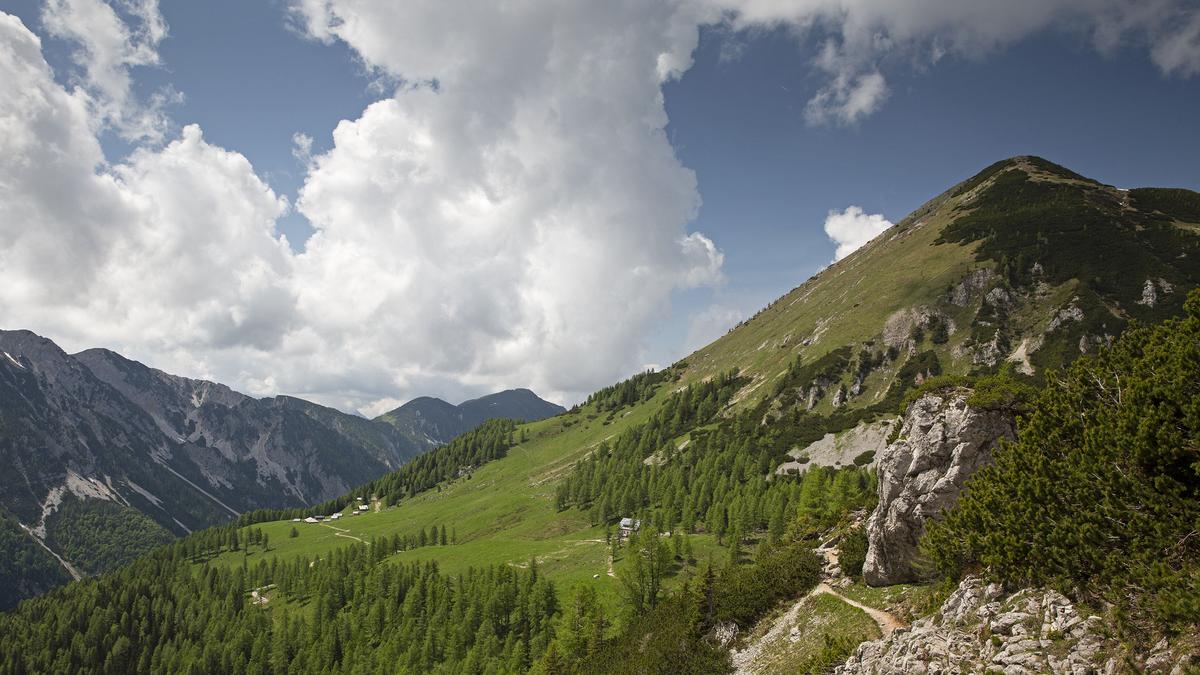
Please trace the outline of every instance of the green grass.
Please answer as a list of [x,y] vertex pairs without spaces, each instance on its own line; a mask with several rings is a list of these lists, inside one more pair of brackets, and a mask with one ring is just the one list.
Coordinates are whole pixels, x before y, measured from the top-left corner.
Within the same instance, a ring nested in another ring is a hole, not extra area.
[[[322,524],[297,523],[287,520],[254,524],[268,536],[269,550],[251,546],[249,551],[226,552],[213,559],[210,564],[253,564],[276,557],[284,561],[298,556],[317,559],[342,546],[364,546],[352,536],[367,542],[376,537],[414,534],[435,524],[455,534],[457,543],[411,549],[391,556],[390,561],[435,561],[443,572],[454,573],[498,563],[525,566],[535,557],[542,572],[555,582],[564,599],[579,584],[592,584],[610,607],[616,609],[618,596],[616,580],[608,575],[609,548],[603,527],[592,527],[585,514],[576,509],[559,512],[554,509],[554,488],[576,461],[586,456],[600,443],[649,418],[673,388],[664,385],[651,401],[622,410],[606,424],[607,415],[595,415],[591,408],[521,426],[530,439],[511,448],[505,458],[481,466],[469,479],[460,478],[418,495],[399,504]],[[694,556],[700,564],[709,559],[724,561],[728,556],[710,535],[691,535]],[[293,527],[299,531],[299,537],[288,537]]]
[[[817,594],[805,599],[794,620],[788,623],[784,629],[764,638],[759,644],[759,652],[750,666],[754,673],[769,674],[820,673],[845,660],[857,645],[864,641],[878,639],[881,634],[877,624],[864,612],[828,594]],[[767,631],[760,627],[756,631],[764,636]]]
[[[1126,313],[1142,321],[1154,321],[1176,312],[1186,290],[1200,280],[1198,238],[1120,205],[1122,193],[1038,158],[1026,157],[997,163],[965,183],[936,198],[871,243],[825,269],[712,344],[689,356],[682,380],[687,383],[740,366],[753,383],[739,395],[740,405],[751,405],[770,394],[798,357],[812,365],[836,350],[878,341],[889,318],[902,310],[924,307],[943,313],[957,328],[943,343],[933,344],[929,329],[916,351],[935,351],[945,374],[964,375],[978,369],[965,345],[973,333],[988,340],[996,328],[975,323],[982,306],[979,297],[960,308],[948,303],[946,293],[971,270],[989,267],[1004,276],[1019,276],[1026,292],[1004,323],[1010,353],[1028,336],[1034,349],[1052,313],[1080,292],[1105,300],[1089,310],[1085,322],[1053,337],[1033,359],[1034,367],[1062,366],[1078,356],[1081,335],[1116,335],[1124,326]],[[1186,191],[1136,191],[1136,202],[1169,211],[1177,221],[1195,217],[1199,195]],[[881,401],[904,361],[904,357],[872,372],[863,384],[864,394],[848,401],[849,408],[863,408]],[[1175,284],[1174,294],[1160,295],[1158,308],[1137,305],[1145,279],[1162,277]],[[819,414],[830,415],[835,384],[813,410]],[[1035,278],[1030,271],[1037,261],[1045,271]],[[1033,173],[1033,180],[1025,181],[1025,173],[1008,169],[1014,166]],[[840,382],[843,387],[852,380],[848,373]]]
[[907,622],[913,621],[927,614],[941,604],[945,591],[941,586],[922,584],[904,584],[882,587],[870,587],[860,581],[849,587],[838,590],[846,597],[868,606],[886,611]]
[[[877,338],[889,317],[899,309],[937,302],[951,285],[980,264],[975,261],[975,244],[935,244],[943,228],[954,215],[948,202],[925,219],[908,219],[872,243],[827,268],[758,313],[746,323],[689,357],[684,381],[694,381],[728,370],[731,365],[742,366],[744,374],[756,379],[742,399],[750,404],[771,393],[775,380],[784,374],[798,355],[811,362],[838,348]],[[890,380],[886,372],[876,372],[868,380],[867,387]],[[873,402],[868,395],[852,401],[852,405],[867,405]],[[828,413],[828,399],[816,410]]]

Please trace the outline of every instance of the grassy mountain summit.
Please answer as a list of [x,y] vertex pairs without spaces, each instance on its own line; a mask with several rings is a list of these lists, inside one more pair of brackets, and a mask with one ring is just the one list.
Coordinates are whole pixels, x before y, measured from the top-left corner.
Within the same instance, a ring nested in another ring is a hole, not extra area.
[[[695,381],[737,366],[753,383],[739,396],[744,406],[773,396],[780,381],[796,386],[803,406],[826,414],[840,407],[867,408],[888,400],[894,384],[905,387],[930,374],[987,371],[1007,362],[1033,377],[1110,341],[1132,320],[1150,323],[1179,312],[1187,292],[1200,281],[1200,237],[1196,237],[1200,194],[1185,190],[1138,189],[1126,191],[1092,181],[1039,157],[1016,157],[996,163],[931,200],[849,257],[834,263],[688,359],[684,381]],[[797,359],[809,369],[805,373],[792,371]]]
[[[815,585],[820,564],[808,550],[874,500],[871,456],[783,475],[776,470],[822,436],[895,414],[907,391],[936,374],[991,374],[1006,364],[1034,384],[1050,370],[1104,348],[1133,321],[1151,323],[1180,310],[1187,292],[1200,284],[1200,194],[1179,190],[1118,190],[1032,156],[997,163],[937,197],[849,257],[833,264],[718,340],[663,371],[644,373],[600,391],[568,413],[525,424],[493,421],[370,483],[311,509],[247,514],[234,526],[201,531],[113,573],[25,603],[11,620],[0,619],[0,636],[27,651],[2,654],[5,664],[32,670],[78,667],[94,658],[71,644],[73,634],[94,630],[96,653],[121,655],[94,670],[182,670],[196,663],[223,671],[510,671],[583,672],[668,665],[700,672],[722,669],[724,651],[708,648],[697,634],[731,624],[745,629],[778,601]],[[84,607],[158,627],[173,603],[186,603],[204,620],[169,631],[129,632],[93,629],[67,609]],[[802,663],[828,665],[867,632],[818,644]]]

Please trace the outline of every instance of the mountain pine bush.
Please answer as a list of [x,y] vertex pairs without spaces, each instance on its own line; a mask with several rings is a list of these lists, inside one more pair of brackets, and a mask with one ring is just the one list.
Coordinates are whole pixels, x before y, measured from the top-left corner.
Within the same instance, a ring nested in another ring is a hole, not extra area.
[[1184,317],[1128,331],[1109,349],[1077,361],[1065,373],[1053,375],[1020,426],[1018,439],[997,449],[994,464],[980,471],[946,519],[930,526],[924,544],[942,570],[953,571],[982,564],[1000,580],[1015,585],[1051,585],[1075,594],[1080,600],[1113,603],[1126,627],[1149,623],[1180,628],[1200,623],[1200,290],[1187,298]]

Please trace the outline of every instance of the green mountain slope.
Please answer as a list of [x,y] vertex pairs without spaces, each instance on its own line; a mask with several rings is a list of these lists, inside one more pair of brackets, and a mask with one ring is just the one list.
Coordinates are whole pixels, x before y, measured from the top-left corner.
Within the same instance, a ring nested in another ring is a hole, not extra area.
[[1200,281],[1200,237],[1196,237],[1197,193],[1185,190],[1140,189],[1127,192],[1091,181],[1037,157],[1019,157],[997,163],[932,200],[855,253],[825,269],[723,337],[688,358],[687,382],[737,367],[754,381],[742,395],[750,403],[770,396],[797,357],[809,364],[836,350],[847,350],[846,365],[800,384],[806,405],[824,413],[834,409],[844,388],[844,405],[858,409],[881,403],[906,364],[922,358],[929,364],[905,374],[911,379],[929,372],[934,361],[941,372],[964,374],[1012,361],[1030,375],[1064,364],[1114,337],[1132,320],[1152,322],[1179,312],[1186,292]]
[[[1038,158],[1020,157],[995,164],[938,197],[852,255],[832,265],[720,339],[660,373],[643,374],[602,391],[568,413],[529,424],[492,423],[379,480],[313,509],[250,513],[235,527],[203,531],[109,576],[69,587],[23,605],[13,621],[0,621],[0,635],[35,645],[48,618],[64,608],[100,602],[152,572],[168,581],[139,591],[174,602],[202,602],[209,622],[245,639],[215,646],[188,633],[127,639],[131,657],[152,665],[154,651],[166,644],[159,670],[174,670],[203,657],[216,668],[375,671],[383,668],[469,670],[476,666],[509,671],[569,662],[574,669],[606,668],[578,651],[620,626],[627,665],[652,652],[667,660],[680,645],[695,645],[690,626],[751,621],[778,599],[815,583],[808,541],[870,502],[874,488],[869,470],[815,468],[801,475],[776,475],[776,468],[809,442],[876,417],[894,415],[906,391],[932,375],[994,372],[1007,362],[1031,381],[1109,342],[1133,320],[1153,321],[1179,310],[1186,292],[1200,284],[1200,221],[1195,192],[1118,189],[1098,184]],[[442,576],[428,576],[418,595],[386,585],[387,568],[403,579],[436,563],[436,573],[502,589],[510,581],[491,566],[523,569],[552,584],[556,608],[531,607],[532,597],[501,590],[486,622],[475,615],[470,634],[447,634],[426,616],[445,599]],[[6,662],[46,668],[54,658],[85,660],[69,646],[70,629],[55,637],[65,654],[5,654]],[[614,546],[621,518],[636,518],[645,532],[672,533]],[[399,608],[363,593],[363,588],[387,587],[404,598]],[[664,623],[683,626],[672,647],[645,647],[665,638]],[[158,610],[107,603],[113,614],[131,610],[152,623]],[[683,593],[667,598],[641,582],[649,579]],[[199,591],[191,580],[200,575],[210,583]],[[397,638],[396,625],[420,636]]]

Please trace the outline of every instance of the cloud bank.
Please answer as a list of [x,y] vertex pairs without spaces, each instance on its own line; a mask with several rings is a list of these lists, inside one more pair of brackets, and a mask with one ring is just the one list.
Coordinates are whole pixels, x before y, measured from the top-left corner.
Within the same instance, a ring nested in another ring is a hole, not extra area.
[[[812,124],[858,124],[887,103],[889,73],[932,66],[939,58],[975,58],[1051,26],[1083,34],[1103,51],[1139,44],[1167,77],[1200,74],[1200,9],[1179,0],[1017,0],[1005,4],[979,0],[615,0],[611,2],[299,0],[290,5],[291,21],[310,39],[348,44],[368,70],[395,90],[334,129],[328,151],[312,155],[313,139],[297,135],[294,152],[308,173],[294,204],[271,190],[241,153],[210,144],[195,124],[173,134],[163,108],[176,95],[167,90],[145,100],[133,94],[136,69],[160,65],[157,47],[169,34],[155,0],[48,0],[41,17],[47,35],[73,45],[75,68],[65,87],[54,79],[37,36],[14,17],[0,13],[0,78],[15,95],[0,97],[0,310],[7,326],[33,328],[73,348],[107,345],[166,370],[226,381],[254,394],[293,393],[349,409],[372,410],[415,394],[465,395],[506,386],[526,386],[565,401],[610,382],[644,362],[643,338],[665,316],[673,292],[721,282],[723,255],[714,241],[687,228],[701,205],[694,174],[680,163],[666,137],[662,84],[689,69],[701,26],[718,25],[739,41],[756,30],[782,26],[820,47],[810,67],[819,82],[804,114]],[[888,224],[851,206],[825,222],[840,258]],[[299,253],[277,232],[276,221],[293,209],[307,217],[316,232]],[[127,158],[106,158],[97,137],[113,131],[138,146]],[[699,327],[728,323],[734,314],[714,310],[696,320]]]

